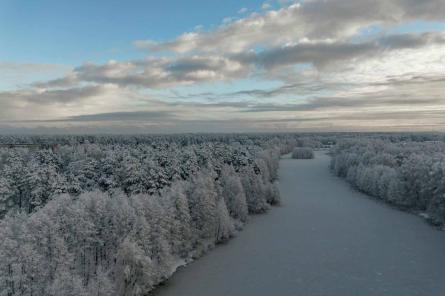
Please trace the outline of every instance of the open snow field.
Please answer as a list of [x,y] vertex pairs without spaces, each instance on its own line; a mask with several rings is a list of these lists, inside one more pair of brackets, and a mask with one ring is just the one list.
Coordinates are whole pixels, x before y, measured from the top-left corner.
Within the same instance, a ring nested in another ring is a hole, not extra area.
[[207,255],[177,272],[164,287],[158,289],[155,296],[200,296],[299,295],[304,296],[325,295],[357,296],[377,295],[406,296],[414,295],[443,296],[445,289],[445,232],[439,231],[428,225],[419,217],[393,209],[354,190],[344,181],[332,175],[328,169],[329,157],[318,151],[314,160],[281,159],[280,186],[282,206],[273,208],[268,214],[253,217],[242,233],[228,244],[218,247]]

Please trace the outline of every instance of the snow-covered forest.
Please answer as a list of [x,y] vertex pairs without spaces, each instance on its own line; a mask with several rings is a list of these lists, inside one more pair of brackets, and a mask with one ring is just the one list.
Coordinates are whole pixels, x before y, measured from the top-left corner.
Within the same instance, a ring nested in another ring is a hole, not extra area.
[[419,135],[359,137],[341,141],[333,150],[331,167],[335,174],[344,178],[355,187],[361,191],[385,201],[400,208],[419,213],[435,225],[445,226],[445,143],[442,136],[427,135],[417,134]]
[[[280,154],[291,152],[294,146],[321,146],[323,141],[333,141],[328,137],[303,137],[283,135],[186,135],[164,136],[56,136],[47,137],[1,136],[0,141],[3,145],[0,151],[0,256],[0,295],[143,295],[170,276],[176,268],[200,256],[216,244],[227,240],[243,227],[250,214],[262,213],[281,201],[277,186],[278,161]],[[33,144],[19,147],[14,144]]]
[[242,230],[250,214],[264,213],[281,201],[277,184],[280,155],[291,153],[295,147],[306,147],[295,151],[313,151],[309,148],[327,148],[337,143],[332,150],[332,168],[335,174],[345,178],[360,190],[406,209],[427,213],[434,224],[445,225],[445,144],[443,136],[424,134],[322,134],[318,135],[278,134],[246,134],[149,136],[0,136],[0,296],[25,295],[144,295],[171,276],[177,268],[201,256],[217,244],[226,241]]

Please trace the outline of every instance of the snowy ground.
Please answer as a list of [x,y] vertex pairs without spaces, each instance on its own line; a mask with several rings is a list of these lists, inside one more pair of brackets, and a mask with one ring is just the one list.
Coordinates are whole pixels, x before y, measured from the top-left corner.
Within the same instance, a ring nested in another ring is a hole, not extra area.
[[281,161],[280,184],[283,206],[274,209],[267,214],[254,217],[240,235],[226,245],[217,248],[205,256],[175,274],[166,285],[155,292],[156,296],[199,296],[300,295],[304,296],[321,295],[361,296],[374,295],[408,296],[413,295],[443,296],[445,292],[445,234],[428,225],[419,217],[390,208],[353,190],[343,181],[330,174],[328,169],[329,157],[318,151],[314,160],[299,160],[285,159]]

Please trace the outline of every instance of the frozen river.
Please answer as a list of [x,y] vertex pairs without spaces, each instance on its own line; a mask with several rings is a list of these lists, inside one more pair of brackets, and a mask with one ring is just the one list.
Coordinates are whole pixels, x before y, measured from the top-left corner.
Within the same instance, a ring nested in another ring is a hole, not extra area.
[[315,160],[281,159],[280,178],[280,188],[283,205],[272,209],[268,214],[253,217],[250,222],[238,236],[225,245],[218,247],[202,258],[176,273],[167,284],[156,292],[155,296],[266,296],[270,295],[285,296],[337,296],[398,295],[403,296],[416,295],[445,296],[445,232],[441,232],[428,225],[420,218],[391,208],[351,189],[347,183],[329,173],[329,157],[318,152]]

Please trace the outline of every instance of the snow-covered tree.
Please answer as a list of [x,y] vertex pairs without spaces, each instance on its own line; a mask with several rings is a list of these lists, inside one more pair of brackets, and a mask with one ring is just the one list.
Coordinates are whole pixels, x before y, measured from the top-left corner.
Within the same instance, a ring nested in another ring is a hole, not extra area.
[[232,166],[227,165],[222,168],[220,176],[220,194],[224,199],[228,210],[231,217],[238,220],[242,222],[246,222],[248,217],[248,210],[245,192],[239,176],[235,171]]
[[292,158],[295,159],[313,159],[314,157],[314,153],[312,149],[307,147],[296,147],[292,152]]
[[185,192],[185,184],[181,181],[177,181],[170,187],[164,190],[160,196],[168,202],[168,209],[170,216],[169,238],[171,246],[172,254],[186,259],[192,249],[194,240],[192,231],[191,218],[189,210],[189,204]]
[[217,226],[216,238],[216,242],[224,242],[231,238],[234,235],[235,231],[235,226],[232,219],[231,218],[227,209],[224,199],[220,198],[217,202],[217,209],[216,207],[218,217]]
[[82,282],[82,279],[78,276],[70,271],[63,268],[61,268],[55,273],[55,277],[47,292],[49,296],[58,296],[62,295],[67,296],[90,296],[90,295]]
[[115,281],[117,294],[124,296],[143,296],[157,283],[153,280],[156,276],[155,266],[151,261],[150,257],[145,253],[139,244],[129,239],[125,239],[120,246],[117,256],[117,261],[115,271],[116,278]]
[[213,171],[207,169],[200,172],[192,178],[186,191],[187,196],[189,203],[191,222],[199,239],[209,239],[214,240],[217,232],[218,223],[217,214],[217,194],[214,182],[214,175]]
[[269,209],[269,205],[267,203],[266,189],[261,176],[258,169],[258,174],[256,173],[254,168],[249,167],[245,167],[240,171],[241,181],[245,192],[248,209],[249,213],[261,213],[266,211]]

